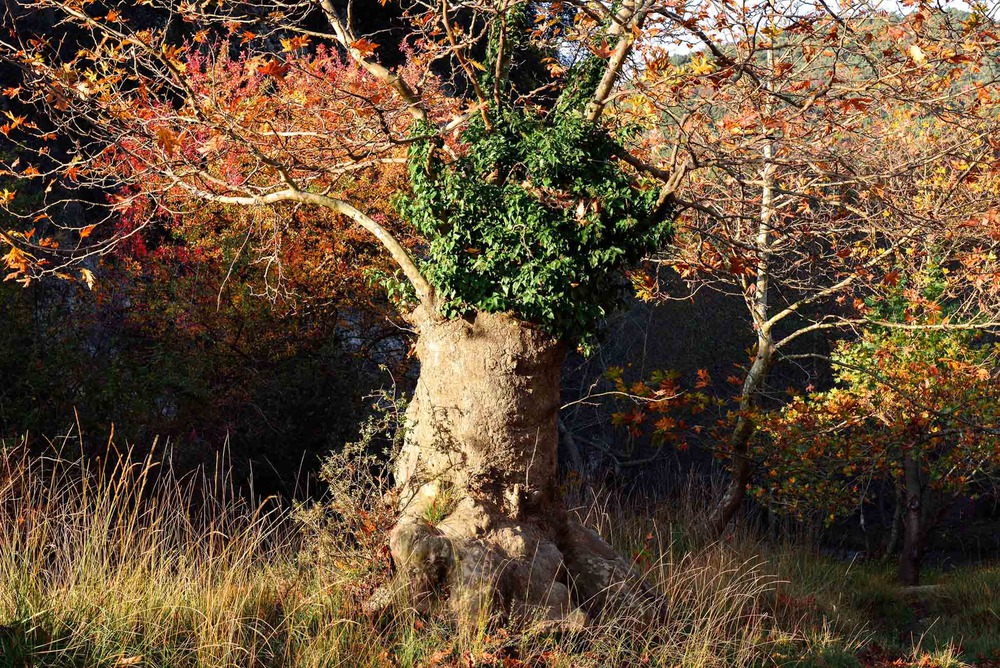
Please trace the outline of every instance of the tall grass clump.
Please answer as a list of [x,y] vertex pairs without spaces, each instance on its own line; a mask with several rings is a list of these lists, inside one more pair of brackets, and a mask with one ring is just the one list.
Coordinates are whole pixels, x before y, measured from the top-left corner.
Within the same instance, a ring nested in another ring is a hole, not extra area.
[[179,476],[171,469],[169,456],[134,458],[111,447],[101,458],[67,457],[56,450],[45,456],[32,455],[21,445],[0,445],[0,668],[32,666],[103,668],[146,666],[161,668],[249,668],[389,665],[398,632],[377,627],[338,589],[300,561],[301,533],[289,507],[276,499],[252,502],[252,493],[238,495],[230,482],[229,468],[221,463],[213,472]]
[[[572,633],[555,634],[508,627],[500,616],[478,619],[472,627],[458,628],[447,618],[418,614],[404,604],[378,614],[365,610],[366,598],[391,576],[383,543],[392,508],[384,469],[361,448],[348,448],[325,467],[327,477],[340,479],[326,500],[298,512],[274,499],[255,503],[235,492],[222,465],[212,474],[177,476],[167,457],[135,459],[112,448],[101,458],[32,455],[19,443],[0,448],[0,666],[308,667],[315,666],[623,666],[638,665],[751,666],[765,655],[769,633],[763,598],[771,583],[762,564],[720,548],[681,552],[660,541],[638,540],[646,551],[636,561],[667,599],[670,616],[651,628],[611,613]],[[629,526],[623,515],[616,524]]]
[[32,456],[22,447],[4,445],[0,453],[0,651],[7,665],[35,664],[70,665],[246,665],[249,657],[281,656],[284,642],[274,631],[280,626],[282,587],[293,564],[294,544],[283,510],[274,503],[253,504],[236,496],[221,466],[218,475],[179,477],[171,472],[169,459],[150,456],[136,461],[110,447],[106,457],[96,459]]

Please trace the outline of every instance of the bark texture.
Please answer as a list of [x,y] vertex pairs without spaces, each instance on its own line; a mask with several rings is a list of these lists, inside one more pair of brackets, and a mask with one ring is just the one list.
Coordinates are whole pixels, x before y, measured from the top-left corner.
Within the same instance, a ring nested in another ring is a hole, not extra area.
[[906,453],[903,460],[903,485],[905,500],[903,519],[903,543],[899,565],[899,579],[904,586],[919,586],[920,571],[924,549],[924,511],[922,501],[922,490],[919,462],[912,453]]
[[739,409],[740,413],[730,440],[732,459],[731,478],[722,497],[713,510],[709,519],[710,531],[717,537],[722,535],[744,503],[753,472],[753,463],[749,456],[750,442],[756,430],[756,425],[748,415],[756,408],[773,360],[773,343],[768,332],[762,331],[758,337],[758,349],[751,367],[745,378],[741,394]]
[[583,623],[584,611],[594,612],[619,599],[653,601],[648,589],[636,578],[631,568],[596,534],[568,518],[557,488],[558,411],[564,346],[534,328],[507,315],[480,313],[470,319],[442,320],[419,308],[411,317],[419,330],[417,352],[422,368],[408,412],[409,431],[395,471],[402,513],[389,542],[400,576],[418,601],[446,600],[456,616],[470,620],[498,605],[514,616],[558,625]]

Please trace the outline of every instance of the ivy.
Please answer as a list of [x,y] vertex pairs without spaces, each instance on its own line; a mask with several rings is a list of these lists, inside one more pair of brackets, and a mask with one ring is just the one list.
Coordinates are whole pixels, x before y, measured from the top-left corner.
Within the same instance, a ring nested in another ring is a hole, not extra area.
[[657,189],[628,177],[615,157],[618,145],[606,131],[585,120],[569,100],[561,100],[549,113],[519,108],[491,112],[491,129],[478,116],[470,122],[462,137],[464,151],[457,159],[445,160],[443,151],[432,139],[413,144],[408,158],[412,193],[396,202],[401,213],[429,242],[422,270],[439,294],[442,315],[458,318],[473,311],[508,312],[555,335],[587,347],[608,311],[622,303],[629,287],[622,270],[640,259],[648,250],[666,241],[671,231],[670,216],[656,212]]

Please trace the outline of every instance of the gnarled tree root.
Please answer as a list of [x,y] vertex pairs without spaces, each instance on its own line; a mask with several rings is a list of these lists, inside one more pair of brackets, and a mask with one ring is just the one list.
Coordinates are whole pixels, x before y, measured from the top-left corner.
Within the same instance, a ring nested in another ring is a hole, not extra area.
[[500,611],[509,622],[548,632],[574,632],[582,629],[589,620],[603,613],[622,614],[639,624],[649,623],[663,612],[662,601],[629,564],[591,530],[558,514],[550,519],[557,522],[516,521],[467,499],[435,526],[418,518],[403,519],[394,529],[389,542],[398,567],[397,584],[418,609],[429,609],[436,603],[444,603],[456,621],[474,623]]

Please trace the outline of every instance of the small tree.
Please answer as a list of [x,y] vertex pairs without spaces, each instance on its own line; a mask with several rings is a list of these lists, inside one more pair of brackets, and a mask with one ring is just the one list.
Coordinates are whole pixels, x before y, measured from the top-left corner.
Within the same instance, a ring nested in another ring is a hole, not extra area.
[[933,490],[950,499],[975,489],[977,484],[994,478],[1000,470],[1000,347],[977,340],[969,332],[950,330],[891,330],[874,327],[856,340],[839,344],[832,358],[835,368],[836,388],[797,397],[763,423],[769,454],[763,463],[769,481],[756,491],[759,497],[781,509],[801,515],[819,510],[829,522],[856,511],[883,479],[898,489],[903,505],[903,544],[899,564],[900,582],[916,586],[927,538],[935,523],[927,496]]

